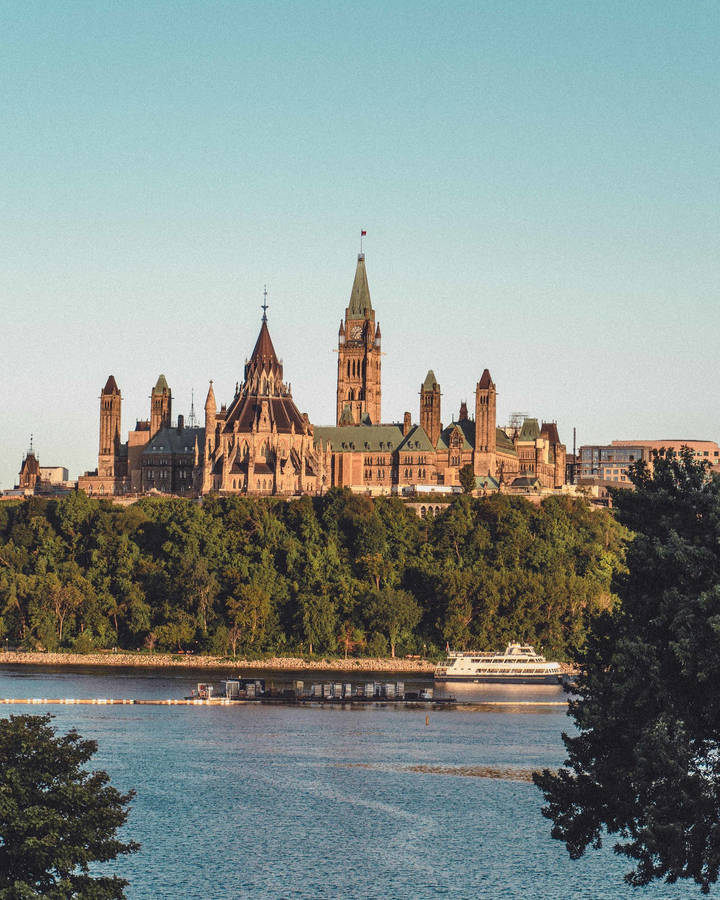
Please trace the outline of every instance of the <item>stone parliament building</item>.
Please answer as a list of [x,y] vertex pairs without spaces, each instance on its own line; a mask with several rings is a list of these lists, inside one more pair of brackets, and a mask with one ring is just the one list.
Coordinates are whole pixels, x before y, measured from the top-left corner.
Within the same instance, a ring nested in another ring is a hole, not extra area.
[[172,393],[164,375],[160,375],[150,396],[150,418],[137,423],[124,443],[121,437],[121,392],[113,375],[109,376],[100,396],[98,469],[79,477],[78,488],[92,495],[110,496],[156,493],[195,497],[210,493],[290,496],[305,493],[320,493],[335,485],[370,494],[458,491],[462,467],[472,465],[479,491],[556,489],[565,484],[566,453],[555,424],[528,418],[514,427],[499,428],[496,419],[496,386],[486,368],[475,386],[474,418],[462,402],[456,419],[443,425],[440,386],[430,370],[420,386],[419,422],[407,411],[402,422],[381,423],[381,333],[371,301],[363,253],[358,258],[350,299],[339,328],[335,426],[314,426],[295,404],[268,330],[266,302],[257,340],[231,402],[218,408],[211,380],[206,400],[204,428],[172,419]]

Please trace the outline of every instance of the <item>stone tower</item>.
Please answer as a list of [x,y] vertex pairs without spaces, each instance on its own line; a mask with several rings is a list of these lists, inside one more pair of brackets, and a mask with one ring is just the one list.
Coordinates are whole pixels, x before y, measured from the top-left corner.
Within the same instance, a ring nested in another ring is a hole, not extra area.
[[100,427],[98,465],[98,476],[116,477],[120,474],[118,470],[121,424],[121,407],[122,397],[113,375],[110,374],[100,396]]
[[171,392],[164,374],[160,374],[156,384],[152,391],[151,398],[150,438],[152,438],[161,428],[170,426],[171,422],[171,413],[172,401]]
[[213,382],[211,379],[205,403],[205,446],[203,456],[204,461],[203,468],[201,491],[205,493],[211,490],[213,486],[211,464],[211,460],[216,444],[216,423],[217,407],[213,387]]
[[441,418],[441,392],[433,371],[429,370],[420,390],[420,424],[429,438],[434,449],[436,446],[442,429]]
[[[365,257],[361,252],[358,256],[357,266],[349,305],[346,309],[344,322],[341,321],[338,337],[338,363],[336,425],[344,424],[351,421],[357,425],[367,414],[373,424],[379,424],[381,417],[381,329],[375,322],[375,314],[371,302],[365,266]],[[342,415],[347,406],[350,415]]]
[[476,475],[490,475],[494,477],[496,465],[496,389],[489,372],[486,368],[477,385],[475,395],[475,437],[474,470]]

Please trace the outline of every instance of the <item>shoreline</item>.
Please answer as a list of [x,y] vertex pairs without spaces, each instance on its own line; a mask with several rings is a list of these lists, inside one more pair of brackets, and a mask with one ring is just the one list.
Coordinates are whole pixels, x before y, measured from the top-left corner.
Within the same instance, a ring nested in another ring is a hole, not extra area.
[[13,651],[0,651],[0,665],[77,666],[196,669],[249,669],[303,671],[354,672],[388,672],[426,676],[434,671],[435,663],[425,659],[362,658],[338,659],[321,658],[311,661],[298,657],[275,657],[258,660],[235,659],[202,655],[177,655],[168,653],[138,654],[124,652],[94,653],[86,654]]

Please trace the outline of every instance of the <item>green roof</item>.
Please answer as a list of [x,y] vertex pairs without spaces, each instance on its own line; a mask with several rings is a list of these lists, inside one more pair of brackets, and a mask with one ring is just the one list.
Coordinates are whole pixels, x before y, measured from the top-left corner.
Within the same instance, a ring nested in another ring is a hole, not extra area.
[[537,489],[543,487],[541,482],[536,476],[521,476],[516,478],[511,482],[511,486],[517,488],[530,488]]
[[429,370],[423,383],[422,388],[427,391],[432,391],[434,387],[439,386],[434,373],[432,370]]
[[414,425],[402,441],[398,448],[403,452],[433,452],[434,449],[431,442],[424,429],[419,425]]
[[333,450],[339,452],[394,452],[403,441],[402,426],[393,424],[391,425],[370,425],[314,427],[314,439],[324,447],[331,445]]
[[498,427],[496,430],[496,446],[497,450],[507,453],[516,453],[513,442],[502,428]]
[[477,475],[475,479],[476,489],[484,489],[497,490],[499,487],[499,483],[496,479],[489,475],[483,476]]
[[200,448],[204,446],[205,429],[200,427],[184,427],[181,431],[176,427],[163,427],[156,433],[143,450],[143,455],[153,453],[180,454],[194,452],[196,439]]
[[475,440],[475,422],[468,419],[456,422],[453,422],[442,431],[439,437],[437,449],[449,449],[449,443],[450,435],[455,428],[458,428],[463,436],[463,442],[462,449],[465,450],[474,448]]
[[153,390],[153,393],[161,393],[164,391],[169,391],[169,387],[166,379],[164,375],[165,374],[161,374],[158,379],[156,384]]
[[366,310],[372,311],[372,307],[365,265],[365,259],[364,254],[359,254],[357,265],[348,311],[348,318],[365,318]]
[[537,419],[533,418],[526,418],[523,423],[520,433],[519,438],[520,441],[533,441],[540,437],[540,428]]

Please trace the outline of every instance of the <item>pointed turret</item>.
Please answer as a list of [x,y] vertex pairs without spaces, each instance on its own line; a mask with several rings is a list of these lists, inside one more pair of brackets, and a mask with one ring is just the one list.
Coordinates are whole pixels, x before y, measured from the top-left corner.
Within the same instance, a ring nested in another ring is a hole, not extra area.
[[372,311],[372,307],[365,265],[365,256],[361,253],[358,258],[355,276],[351,294],[350,303],[348,307],[348,318],[366,318]]
[[160,374],[154,387],[151,393],[151,404],[150,433],[151,439],[162,427],[169,427],[171,422],[172,402],[172,397],[170,388],[164,374]]
[[477,387],[484,390],[495,387],[488,369],[485,368],[479,381]]
[[109,375],[109,376],[105,385],[101,392],[104,395],[120,394],[120,392],[115,379],[113,375]]
[[121,426],[121,409],[122,397],[114,376],[110,374],[100,396],[100,429],[98,463],[98,475],[114,477],[117,473]]
[[250,359],[245,368],[245,379],[246,384],[262,374],[272,375],[276,382],[282,382],[282,366],[277,357],[268,329],[266,317],[263,317],[260,332]]
[[430,440],[432,446],[436,447],[442,429],[441,418],[441,390],[433,371],[429,369],[420,391],[420,424]]
[[368,414],[373,422],[381,422],[381,332],[375,321],[375,313],[372,307],[365,265],[365,256],[361,253],[358,258],[349,304],[346,308],[345,320],[340,329],[338,345],[338,369],[336,407],[336,421],[339,426],[346,405],[350,407],[353,423],[360,423],[364,414]]
[[213,385],[213,380],[209,381],[209,388],[204,406],[207,420],[208,413],[211,413],[212,417],[215,417],[217,408]]
[[475,398],[475,441],[473,461],[475,475],[486,475],[495,476],[496,466],[496,388],[487,367],[483,372],[481,378],[476,387]]

